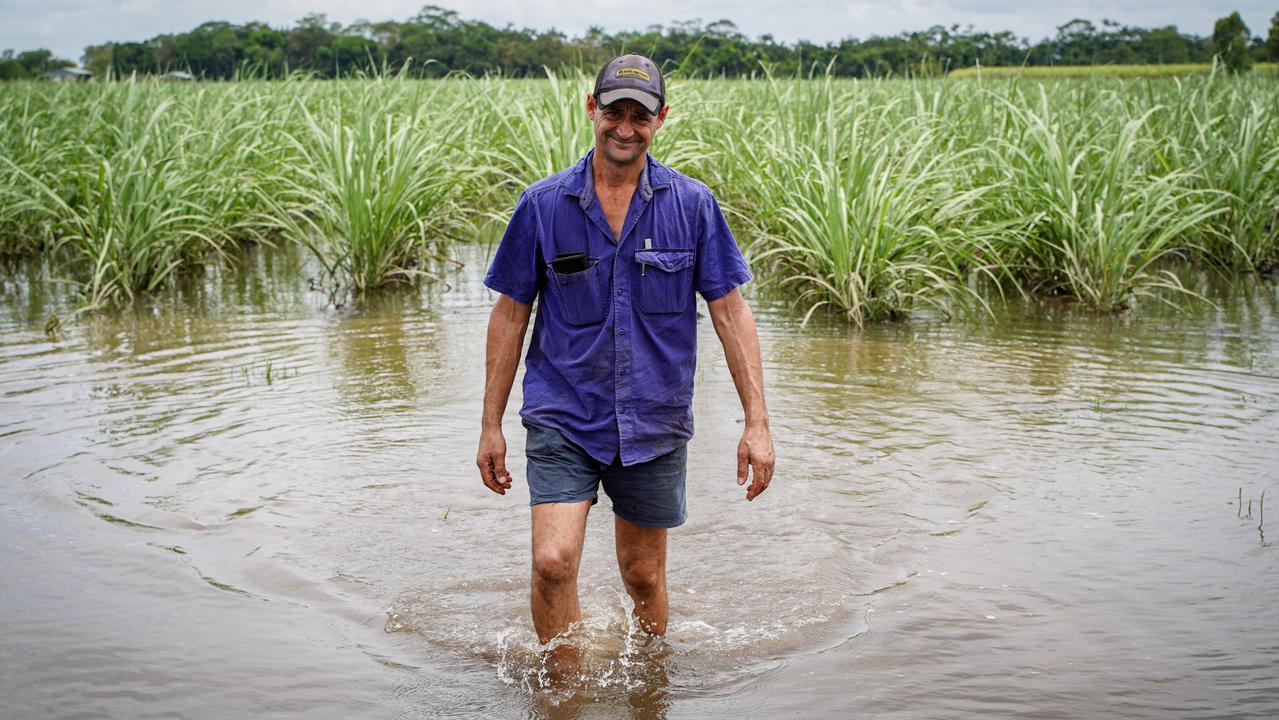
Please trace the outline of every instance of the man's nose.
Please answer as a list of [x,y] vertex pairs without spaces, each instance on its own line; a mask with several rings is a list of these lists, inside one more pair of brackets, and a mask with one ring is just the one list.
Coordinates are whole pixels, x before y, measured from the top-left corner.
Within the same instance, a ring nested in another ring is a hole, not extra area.
[[634,127],[629,119],[624,118],[618,122],[615,133],[620,139],[629,139],[634,133]]

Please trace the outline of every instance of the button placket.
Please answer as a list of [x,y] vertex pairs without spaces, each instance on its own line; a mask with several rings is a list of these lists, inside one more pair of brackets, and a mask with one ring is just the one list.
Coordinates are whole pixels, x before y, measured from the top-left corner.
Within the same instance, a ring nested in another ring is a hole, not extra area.
[[[613,311],[614,329],[615,411],[619,436],[619,456],[628,459],[635,454],[627,448],[633,443],[635,435],[635,422],[631,414],[631,400],[633,393],[630,369],[633,356],[631,325],[634,315],[632,305],[633,293],[630,274],[632,260],[628,260],[619,272],[618,262],[622,260],[623,250],[628,238],[639,224],[651,200],[652,192],[647,189],[646,177],[642,177],[640,185],[633,196],[620,236],[614,240],[609,229],[605,234],[615,242],[616,252],[613,257],[613,274],[615,290]],[[603,216],[601,207],[597,200],[587,213],[603,229],[607,224]]]
[[638,224],[649,204],[651,192],[645,193],[638,187],[632,198],[632,203],[628,208],[628,213],[623,225],[623,229],[617,243],[619,251]]
[[619,242],[618,250],[613,259],[613,274],[616,290],[613,309],[614,327],[615,412],[619,436],[619,454],[626,455],[623,448],[630,444],[634,436],[633,420],[628,413],[632,392],[630,368],[632,356],[631,342],[627,337],[632,317],[629,288],[630,279],[627,271],[619,271],[618,263],[622,261],[623,256]]
[[[633,446],[635,438],[635,419],[631,414],[631,399],[633,395],[632,375],[629,371],[633,356],[633,336],[631,324],[634,318],[633,303],[635,296],[634,290],[631,286],[632,276],[633,252],[624,251],[630,236],[634,234],[650,203],[652,192],[643,192],[645,185],[643,179],[634,196],[620,236],[617,243],[617,253],[614,258],[614,274],[618,297],[615,302],[615,361],[616,413],[619,431],[619,455],[625,460],[634,456]],[[620,272],[617,265],[624,255],[631,259]]]

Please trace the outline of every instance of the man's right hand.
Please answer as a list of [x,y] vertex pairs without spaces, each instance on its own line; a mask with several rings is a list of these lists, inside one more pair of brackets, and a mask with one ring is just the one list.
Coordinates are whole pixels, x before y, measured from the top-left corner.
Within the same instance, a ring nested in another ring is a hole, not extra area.
[[511,477],[505,466],[506,446],[501,427],[486,428],[482,430],[476,462],[481,474],[484,485],[497,494],[502,495],[512,486]]
[[522,303],[504,294],[499,296],[490,315],[486,348],[486,373],[483,408],[480,422],[482,430],[476,461],[484,484],[495,493],[502,495],[511,487],[511,477],[505,466],[506,448],[501,421],[515,376],[525,332],[531,312],[531,305]]

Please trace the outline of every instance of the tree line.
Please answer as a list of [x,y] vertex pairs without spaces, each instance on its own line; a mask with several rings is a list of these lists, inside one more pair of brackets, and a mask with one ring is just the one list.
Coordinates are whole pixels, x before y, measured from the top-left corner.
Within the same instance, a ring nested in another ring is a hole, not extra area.
[[[1279,60],[1279,12],[1272,18],[1267,39],[1253,36],[1237,12],[1218,20],[1210,37],[1183,33],[1177,27],[1137,28],[1104,19],[1100,26],[1079,18],[1058,27],[1055,35],[1033,43],[1008,31],[988,32],[968,27],[938,25],[921,31],[819,44],[806,41],[782,43],[767,34],[749,39],[729,20],[680,22],[611,34],[595,26],[576,39],[553,30],[499,28],[436,6],[426,6],[406,21],[357,22],[344,26],[315,13],[282,30],[260,23],[207,22],[187,32],[161,35],[139,42],[113,42],[87,47],[81,62],[98,77],[185,71],[204,79],[279,78],[298,73],[326,78],[403,72],[415,77],[439,77],[455,72],[525,77],[542,75],[544,68],[593,71],[610,57],[625,51],[644,52],[669,71],[676,70],[683,76],[748,76],[766,69],[775,75],[792,76],[828,70],[838,76],[934,75],[970,66],[1150,64],[1207,63],[1215,57],[1231,70],[1245,70],[1256,61]],[[0,55],[0,79],[40,77],[51,69],[74,64],[43,49]]]

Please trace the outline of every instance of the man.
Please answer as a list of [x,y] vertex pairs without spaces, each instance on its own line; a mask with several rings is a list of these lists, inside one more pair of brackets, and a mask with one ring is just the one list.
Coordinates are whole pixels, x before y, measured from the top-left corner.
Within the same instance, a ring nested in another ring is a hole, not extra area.
[[694,431],[691,414],[697,316],[694,290],[705,298],[745,412],[745,425],[737,453],[737,484],[751,480],[745,499],[752,500],[769,487],[774,465],[757,335],[751,311],[736,288],[751,277],[715,199],[706,186],[658,163],[646,151],[668,114],[663,77],[651,59],[627,54],[605,64],[585,105],[593,126],[594,148],[573,167],[531,185],[522,193],[484,282],[499,294],[488,325],[486,386],[477,463],[486,487],[501,495],[512,486],[501,423],[535,298],[539,307],[525,364],[523,422],[527,429],[527,474],[532,506],[532,615],[539,639],[546,644],[581,618],[576,583],[587,517],[601,483],[614,505],[616,558],[640,628],[660,636],[667,628],[666,551],[667,529],[684,523],[686,443]]

